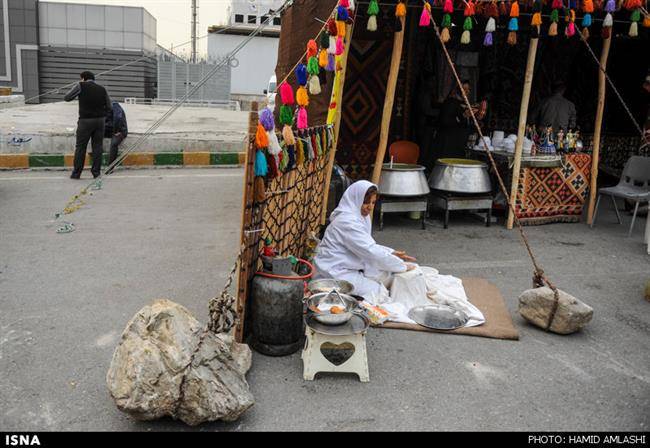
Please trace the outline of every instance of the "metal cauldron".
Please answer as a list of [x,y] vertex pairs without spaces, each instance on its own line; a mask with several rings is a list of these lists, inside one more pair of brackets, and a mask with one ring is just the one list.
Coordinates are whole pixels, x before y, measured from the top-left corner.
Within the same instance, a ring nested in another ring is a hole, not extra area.
[[424,172],[425,168],[419,165],[409,164],[395,163],[393,164],[383,164],[380,180],[378,187],[380,194],[383,195],[403,197],[428,195],[430,191]]
[[487,165],[479,161],[466,159],[438,159],[429,178],[429,185],[432,189],[458,193],[466,193],[470,194],[487,193],[491,192],[492,188]]
[[[356,299],[346,294],[341,294],[335,289],[329,292],[319,293],[311,295],[306,301],[308,306],[308,312],[318,321],[327,325],[340,325],[349,321],[352,317],[358,307],[358,303]],[[336,314],[325,311],[318,311],[318,307],[322,304],[332,305],[344,308],[344,312]]]

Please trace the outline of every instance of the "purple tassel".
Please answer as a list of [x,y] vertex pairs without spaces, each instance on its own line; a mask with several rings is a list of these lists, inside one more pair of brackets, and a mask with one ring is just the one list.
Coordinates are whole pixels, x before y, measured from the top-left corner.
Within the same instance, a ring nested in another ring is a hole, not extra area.
[[273,113],[270,109],[265,107],[259,114],[259,121],[262,125],[266,131],[273,131],[275,126],[274,125],[274,120]]
[[616,11],[616,5],[614,0],[608,0],[605,7],[605,11],[609,13],[612,13]]
[[328,55],[328,63],[326,67],[325,68],[326,71],[330,71],[331,72],[335,71],[336,66],[335,63],[335,55],[330,53]]
[[483,43],[484,46],[492,46],[493,44],[493,39],[492,34],[493,33],[489,32],[487,33],[486,34]]

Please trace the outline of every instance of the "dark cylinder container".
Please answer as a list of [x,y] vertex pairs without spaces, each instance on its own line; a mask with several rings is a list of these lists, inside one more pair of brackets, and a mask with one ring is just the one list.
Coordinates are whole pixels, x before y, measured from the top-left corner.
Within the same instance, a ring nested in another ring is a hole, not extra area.
[[297,279],[284,279],[265,277],[258,274],[253,278],[251,296],[251,320],[252,336],[251,345],[257,351],[263,354],[273,356],[284,356],[294,353],[302,347],[304,334],[303,319],[303,309],[304,283],[296,274],[292,273]]

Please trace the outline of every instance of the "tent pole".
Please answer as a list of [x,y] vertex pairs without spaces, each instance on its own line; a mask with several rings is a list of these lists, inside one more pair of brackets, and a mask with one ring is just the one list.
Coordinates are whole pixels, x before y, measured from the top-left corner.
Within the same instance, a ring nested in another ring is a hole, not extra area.
[[611,37],[603,40],[603,45],[601,53],[598,86],[598,98],[596,115],[594,128],[591,173],[588,210],[587,222],[590,226],[593,221],[594,206],[597,193],[597,183],[599,159],[599,154],[601,139],[601,131],[604,111],[606,87],[606,77],[605,73],[611,42]]
[[402,31],[395,33],[389,73],[387,84],[380,131],[380,137],[372,178],[373,184],[378,184],[381,175],[381,171],[386,151],[396,87],[401,59],[402,50],[405,31],[405,17],[398,17],[402,25]]
[[519,183],[519,178],[521,167],[522,153],[525,130],[527,122],[527,116],[533,77],[534,71],[535,61],[539,38],[531,38],[530,40],[526,68],[520,109],[517,138],[514,156],[514,164],[512,174],[512,179],[510,197],[510,204],[507,225],[507,229],[512,229],[515,218],[514,213]]
[[336,99],[336,113],[333,132],[334,140],[332,148],[329,154],[329,159],[326,168],[324,189],[323,192],[323,198],[321,220],[321,225],[326,224],[327,214],[327,208],[332,171],[335,160],[336,148],[337,150],[341,118],[342,104],[342,99],[347,69],[347,61],[353,33],[354,25],[346,25],[345,48],[341,61],[342,67]]

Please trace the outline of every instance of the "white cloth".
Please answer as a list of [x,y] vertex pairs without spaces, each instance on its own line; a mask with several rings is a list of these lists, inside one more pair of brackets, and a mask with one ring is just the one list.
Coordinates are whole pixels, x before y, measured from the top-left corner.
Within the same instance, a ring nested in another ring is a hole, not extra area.
[[429,305],[435,303],[446,305],[463,312],[470,318],[464,327],[478,326],[484,323],[485,319],[480,310],[470,303],[460,279],[449,275],[442,275],[434,268],[422,266],[410,271],[393,275],[389,301],[380,305],[393,316],[389,319],[396,322],[415,323],[408,317],[408,313],[413,307]]
[[406,272],[406,264],[399,258],[392,254],[393,249],[377,244],[371,235],[371,218],[360,214],[366,192],[375,184],[362,180],[354,183],[346,190],[338,206],[330,216],[331,221],[318,248],[314,261],[316,269],[315,278],[332,278],[346,280],[354,285],[354,293],[362,296],[373,303],[382,303],[389,299],[388,289],[384,283],[392,278],[386,273]]

